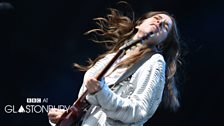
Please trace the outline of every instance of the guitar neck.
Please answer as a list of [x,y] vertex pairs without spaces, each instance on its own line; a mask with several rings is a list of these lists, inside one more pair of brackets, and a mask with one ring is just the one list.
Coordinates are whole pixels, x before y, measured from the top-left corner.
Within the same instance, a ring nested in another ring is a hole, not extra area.
[[[111,67],[113,64],[125,50],[124,49],[120,49],[116,54],[111,60],[105,67],[96,77],[97,80],[99,81],[106,73]],[[83,94],[73,103],[73,105],[78,104],[83,101],[84,101],[86,96],[88,93],[88,92],[86,89]]]
[[[116,54],[111,60],[105,67],[96,77],[97,80],[100,80],[106,73],[111,67],[116,60],[120,57],[120,55],[128,49],[130,48],[134,45],[135,45],[141,41],[147,38],[149,36],[145,36],[136,40],[132,40],[127,43],[121,47],[120,48],[117,52]],[[77,104],[75,103],[80,104],[78,103],[84,101],[86,96],[88,93],[87,89],[74,103],[75,104]]]
[[[88,93],[88,92],[86,89],[83,94],[78,98],[68,110],[64,112],[58,121],[56,125],[57,126],[72,126],[74,124],[78,124],[77,121],[78,123],[80,119],[83,115],[90,105],[88,101],[85,99]],[[136,44],[144,38],[146,37],[143,37],[143,38],[136,40],[132,40],[130,41],[120,48],[119,49],[116,54],[104,68],[96,77],[97,80],[99,81],[106,73],[111,67],[116,60],[128,49],[132,46]]]

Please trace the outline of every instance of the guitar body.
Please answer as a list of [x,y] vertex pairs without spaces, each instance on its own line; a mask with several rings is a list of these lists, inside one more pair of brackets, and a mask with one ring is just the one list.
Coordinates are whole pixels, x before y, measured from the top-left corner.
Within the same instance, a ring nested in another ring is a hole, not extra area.
[[79,103],[76,102],[76,104],[72,105],[68,110],[63,113],[58,122],[56,125],[57,126],[79,126],[81,121],[81,119],[86,112],[90,106],[90,105],[85,99],[81,102],[78,101]]

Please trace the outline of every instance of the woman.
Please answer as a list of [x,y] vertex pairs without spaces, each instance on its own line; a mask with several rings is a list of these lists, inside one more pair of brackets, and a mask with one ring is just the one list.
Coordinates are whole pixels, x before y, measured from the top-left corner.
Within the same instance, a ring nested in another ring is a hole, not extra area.
[[[136,21],[133,21],[129,18],[120,14],[116,9],[110,9],[111,14],[108,14],[106,18],[96,18],[99,28],[91,30],[86,33],[95,33],[105,39],[97,42],[107,43],[109,51],[95,59],[95,61],[90,62],[90,66],[84,67],[76,64],[75,66],[87,72],[85,74],[82,86],[79,93],[79,97],[87,89],[89,93],[86,97],[87,101],[92,104],[91,106],[85,115],[82,120],[82,126],[141,126],[152,117],[162,100],[165,105],[173,110],[178,110],[179,104],[177,90],[175,84],[175,77],[180,47],[179,48],[178,35],[176,25],[174,18],[164,11],[148,12]],[[138,44],[125,52],[125,54],[120,57],[100,81],[96,80],[95,76],[102,70],[119,49],[122,46],[129,40],[136,40],[145,36],[148,36],[146,40],[142,43]],[[125,71],[138,61],[138,60],[147,55],[151,55],[152,56],[143,63],[128,79],[119,83],[111,90],[108,85],[113,85]],[[49,118],[52,123],[56,123],[64,111],[65,110],[51,109],[48,114]]]

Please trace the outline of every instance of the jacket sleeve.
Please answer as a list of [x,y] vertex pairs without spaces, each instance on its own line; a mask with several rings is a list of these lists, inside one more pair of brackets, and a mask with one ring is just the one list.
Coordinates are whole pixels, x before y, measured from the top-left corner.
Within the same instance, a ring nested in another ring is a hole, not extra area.
[[[84,93],[86,89],[84,85],[84,83],[87,78],[96,76],[97,73],[101,71],[104,67],[110,60],[114,54],[110,54],[101,59],[97,62],[96,62],[94,66],[87,71],[84,76],[83,83],[79,91],[78,97],[79,97]],[[49,120],[49,122],[51,126],[55,126],[57,124],[55,124]],[[90,96],[90,100],[92,99],[93,102],[95,98]]]
[[84,93],[86,89],[85,84],[85,82],[88,78],[96,76],[107,64],[111,59],[112,58],[114,54],[110,54],[108,55],[96,62],[94,66],[92,67],[85,73],[82,86],[81,86],[78,96],[79,97]]
[[134,77],[135,81],[137,78],[136,84],[137,82],[137,86],[133,94],[128,98],[123,98],[112,92],[106,84],[104,84],[102,90],[101,90],[95,94],[94,94],[97,101],[96,105],[97,104],[102,107],[102,108],[109,118],[121,121],[125,123],[135,123],[142,120],[147,120],[153,115],[160,103],[161,102],[162,94],[165,82],[165,62],[162,55],[158,54],[155,54],[139,68],[136,72],[136,77]]

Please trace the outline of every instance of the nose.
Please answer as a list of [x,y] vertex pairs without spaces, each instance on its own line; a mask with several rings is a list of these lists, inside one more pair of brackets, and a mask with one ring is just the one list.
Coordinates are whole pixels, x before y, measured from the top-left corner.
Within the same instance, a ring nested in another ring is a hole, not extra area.
[[165,21],[166,20],[157,20],[156,22],[159,27],[162,27]]
[[156,22],[160,28],[162,26],[164,21],[162,20],[157,20]]

